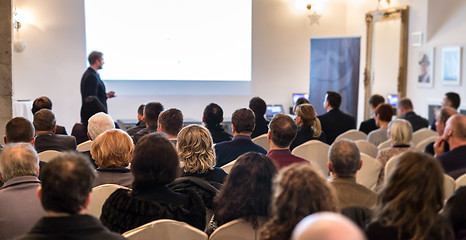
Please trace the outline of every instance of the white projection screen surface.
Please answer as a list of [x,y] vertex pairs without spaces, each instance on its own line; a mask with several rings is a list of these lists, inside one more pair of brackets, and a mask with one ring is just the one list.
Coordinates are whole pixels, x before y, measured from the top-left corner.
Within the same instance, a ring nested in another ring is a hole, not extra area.
[[104,53],[104,65],[100,73],[102,80],[160,80],[227,81],[251,81],[251,24],[252,0],[237,0],[233,1],[219,0],[85,0],[85,15],[86,49],[88,54],[95,49]]

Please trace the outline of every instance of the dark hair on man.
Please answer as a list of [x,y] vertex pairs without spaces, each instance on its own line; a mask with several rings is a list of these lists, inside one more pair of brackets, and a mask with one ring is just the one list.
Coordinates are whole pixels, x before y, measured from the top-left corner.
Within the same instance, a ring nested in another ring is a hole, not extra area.
[[376,94],[372,95],[369,99],[369,105],[370,103],[373,107],[377,107],[380,104],[384,103],[385,101],[384,97],[378,94]]
[[33,124],[28,120],[22,117],[16,117],[12,119],[11,119],[6,125],[5,129],[6,139],[8,143],[18,143],[23,142],[27,143],[31,142],[34,137],[35,133],[35,130]]
[[141,104],[138,108],[138,115],[143,116],[144,114],[144,112],[145,104]]
[[52,110],[52,104],[51,100],[47,97],[45,96],[41,96],[43,97],[36,98],[33,103],[32,110],[31,108],[32,114],[34,114],[41,109],[45,108],[46,109]]
[[90,64],[94,64],[96,61],[101,59],[103,55],[103,53],[98,51],[93,51],[89,54],[88,59],[88,60]]
[[61,213],[67,213],[73,215],[79,214],[84,205],[89,193],[91,192],[95,177],[95,174],[93,168],[88,160],[81,154],[73,152],[67,152],[61,154],[48,163],[46,165],[41,173],[42,190],[41,191],[41,202],[44,209],[50,211]]
[[250,133],[254,130],[255,124],[255,116],[253,111],[249,109],[246,108],[242,108],[237,110],[232,114],[232,125],[234,126],[236,134],[237,133]]
[[178,109],[174,108],[161,112],[158,118],[158,122],[166,133],[173,136],[177,136],[183,126],[183,116],[182,112]]
[[359,169],[360,165],[360,154],[359,150],[354,142],[348,139],[339,139],[333,143],[330,147],[329,152],[329,162],[331,163],[333,171],[338,177],[353,177]]
[[150,127],[157,127],[158,119],[159,115],[164,109],[163,105],[161,103],[157,102],[150,102],[145,105],[144,111],[144,115],[145,123]]
[[382,121],[386,122],[390,122],[394,113],[393,108],[390,104],[384,103],[385,104],[381,104],[374,110],[375,115],[379,115],[379,119]]
[[306,98],[302,97],[301,97],[297,99],[295,106],[298,106],[302,104],[309,103],[310,103]]
[[327,97],[326,99],[329,104],[332,108],[338,109],[340,107],[342,99],[341,95],[339,93],[332,91],[327,91]]
[[105,107],[96,96],[90,96],[85,98],[80,111],[81,121],[81,122],[85,127],[87,130],[88,122],[89,118],[90,118],[97,113],[101,112],[106,113],[106,111]]
[[447,99],[451,104],[451,107],[458,109],[460,105],[461,102],[459,94],[458,94],[454,92],[447,92],[445,95]]
[[55,115],[48,109],[41,109],[34,114],[34,118],[33,123],[36,130],[37,131],[52,131],[56,124]]
[[181,174],[181,169],[179,163],[179,156],[172,142],[162,133],[155,132],[155,133],[148,134],[141,138],[136,144],[131,165],[131,171],[134,177],[133,189],[136,190],[157,185],[165,185],[174,181],[174,179]]
[[272,119],[269,124],[269,130],[271,135],[271,139],[274,144],[278,147],[283,148],[289,147],[296,136],[297,132],[297,124],[292,118],[285,114],[277,113]]
[[204,120],[208,127],[215,127],[219,125],[223,120],[223,111],[221,107],[217,104],[215,103],[211,103],[205,107],[203,114]]
[[249,108],[253,111],[256,116],[264,116],[265,112],[266,114],[266,110],[267,106],[266,103],[262,98],[258,97],[255,97],[251,99],[249,103]]
[[407,110],[411,110],[413,109],[413,105],[411,100],[408,98],[405,98],[401,99],[398,103],[398,107],[402,107]]

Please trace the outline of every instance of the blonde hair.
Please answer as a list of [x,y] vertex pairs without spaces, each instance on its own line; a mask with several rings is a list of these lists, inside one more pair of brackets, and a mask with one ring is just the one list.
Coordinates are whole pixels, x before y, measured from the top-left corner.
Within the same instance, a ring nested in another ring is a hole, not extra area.
[[388,133],[390,137],[392,143],[396,145],[409,145],[412,139],[413,130],[412,129],[411,123],[404,119],[395,119],[390,122],[388,128]]
[[215,161],[215,153],[213,149],[213,141],[209,131],[204,127],[200,125],[190,125],[183,128],[178,135],[177,148],[180,158],[183,163],[183,168],[184,172],[197,173],[204,173],[213,168]]
[[316,112],[314,108],[311,104],[307,103],[305,104],[301,104],[296,107],[296,115],[300,117],[304,124],[312,128],[313,130],[313,137],[320,137],[322,130],[320,120],[315,116],[317,116]]
[[97,165],[101,168],[128,166],[132,158],[133,153],[134,149],[134,145],[132,140],[130,136],[125,132],[119,129],[110,129],[99,135],[93,142],[91,149],[91,154]]

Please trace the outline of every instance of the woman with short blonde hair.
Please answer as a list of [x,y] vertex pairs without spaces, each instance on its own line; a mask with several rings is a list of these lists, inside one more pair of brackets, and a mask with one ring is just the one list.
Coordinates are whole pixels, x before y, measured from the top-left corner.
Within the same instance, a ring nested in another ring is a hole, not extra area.
[[313,106],[309,103],[305,103],[297,106],[295,111],[296,115],[295,121],[298,126],[297,134],[290,147],[290,150],[292,150],[296,147],[308,141],[313,140],[319,140],[325,143],[325,135],[322,131],[320,120],[317,118],[317,114]]

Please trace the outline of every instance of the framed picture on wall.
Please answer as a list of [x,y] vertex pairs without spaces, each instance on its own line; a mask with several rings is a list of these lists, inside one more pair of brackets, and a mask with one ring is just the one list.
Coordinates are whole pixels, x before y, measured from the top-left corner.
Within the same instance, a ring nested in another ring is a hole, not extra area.
[[459,86],[461,78],[461,47],[457,46],[458,47],[448,47],[442,48],[442,74],[441,72],[442,80],[442,85],[450,85]]
[[434,67],[434,48],[432,48],[427,50],[419,51],[418,64],[418,80],[417,82],[419,87],[428,87],[432,88],[433,87]]

